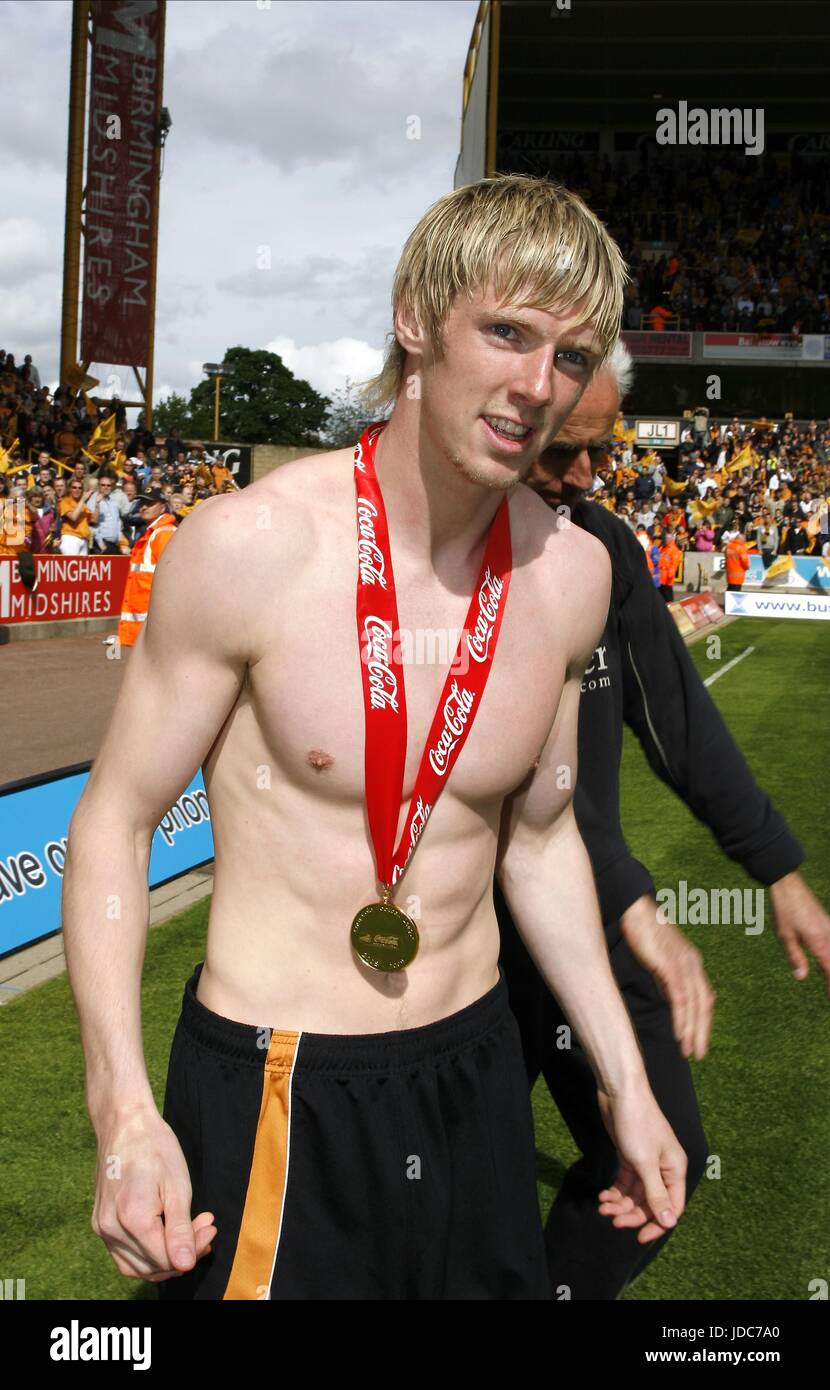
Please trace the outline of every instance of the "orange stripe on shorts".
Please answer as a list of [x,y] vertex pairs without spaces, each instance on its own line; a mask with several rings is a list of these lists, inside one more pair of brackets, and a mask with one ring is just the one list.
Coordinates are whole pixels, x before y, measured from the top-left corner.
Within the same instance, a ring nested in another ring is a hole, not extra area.
[[298,1032],[273,1032],[264,1066],[262,1099],[242,1221],[230,1276],[223,1300],[258,1300],[267,1298],[283,1216],[288,1166],[291,1079],[300,1036]]

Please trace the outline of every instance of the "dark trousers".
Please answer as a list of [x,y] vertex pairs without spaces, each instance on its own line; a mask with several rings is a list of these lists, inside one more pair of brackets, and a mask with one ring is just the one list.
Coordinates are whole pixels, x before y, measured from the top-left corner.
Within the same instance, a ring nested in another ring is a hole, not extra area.
[[[540,976],[512,922],[497,884],[495,894],[502,939],[501,962],[507,981],[511,1006],[519,1024],[529,1083],[532,1087],[540,1074],[580,1150],[581,1158],[567,1171],[547,1221],[545,1234],[552,1298],[615,1300],[657,1255],[672,1232],[644,1245],[637,1242],[638,1229],[615,1229],[612,1218],[598,1214],[598,1192],[614,1183],[620,1159],[603,1123],[596,1096],[597,1083],[579,1039],[571,1031],[569,1048],[561,1046],[569,1022]],[[630,1015],[642,1051],[648,1079],[657,1102],[687,1156],[686,1198],[687,1202],[704,1173],[708,1150],[689,1066],[674,1037],[670,1009],[649,972],[638,963],[615,924],[608,930],[611,967]]]
[[668,585],[660,584],[660,592],[667,604],[674,601],[674,589],[673,585]]

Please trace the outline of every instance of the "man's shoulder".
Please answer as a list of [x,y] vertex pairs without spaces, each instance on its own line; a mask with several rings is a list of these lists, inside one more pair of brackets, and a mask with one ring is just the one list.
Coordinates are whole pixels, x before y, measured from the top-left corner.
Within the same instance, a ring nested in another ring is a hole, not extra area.
[[633,532],[624,520],[605,507],[584,497],[574,506],[572,514],[576,526],[585,530],[602,542],[611,554],[631,549],[631,543],[638,544]]
[[511,523],[519,523],[521,540],[518,546],[514,545],[514,563],[527,563],[536,568],[545,592],[563,597],[569,606],[573,603],[591,605],[595,600],[601,604],[607,601],[610,567],[608,552],[589,531],[573,524],[568,507],[553,508],[528,487],[517,489],[511,504]]
[[280,466],[242,489],[218,494],[199,502],[177,529],[175,549],[179,563],[186,563],[185,545],[192,554],[192,563],[203,568],[210,564],[215,570],[236,576],[236,588],[258,592],[263,584],[269,586],[280,581],[280,574],[295,574],[319,552],[324,530],[330,535],[332,513],[347,517],[346,504],[350,487],[352,499],[351,449],[303,457]]
[[198,514],[202,527],[226,525],[232,530],[247,528],[250,513],[274,505],[279,509],[274,521],[285,515],[285,510],[313,506],[330,496],[332,486],[344,488],[351,480],[351,449],[304,456],[280,465],[243,488],[216,494],[201,501],[192,514],[194,521]]

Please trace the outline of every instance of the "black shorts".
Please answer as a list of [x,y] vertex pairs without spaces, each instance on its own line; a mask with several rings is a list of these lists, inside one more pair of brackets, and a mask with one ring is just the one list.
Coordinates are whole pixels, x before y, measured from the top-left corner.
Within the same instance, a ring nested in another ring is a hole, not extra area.
[[549,1292],[543,1235],[536,1189],[532,1115],[518,1028],[508,1003],[504,978],[475,1003],[444,1019],[420,1028],[379,1034],[343,1036],[273,1031],[228,1020],[207,1009],[195,996],[201,964],[187,983],[172,1046],[163,1115],[181,1142],[193,1185],[192,1216],[210,1210],[218,1227],[212,1250],[188,1273],[159,1284],[161,1299],[487,1299],[548,1300]]

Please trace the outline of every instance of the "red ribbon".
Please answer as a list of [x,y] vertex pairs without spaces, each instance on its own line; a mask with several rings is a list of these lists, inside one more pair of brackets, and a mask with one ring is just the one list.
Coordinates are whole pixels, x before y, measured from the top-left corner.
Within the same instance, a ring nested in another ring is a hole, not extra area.
[[495,653],[510,583],[512,560],[508,499],[504,497],[492,522],[479,575],[459,642],[428,734],[405,824],[393,855],[393,848],[403,790],[407,742],[407,716],[395,587],[386,514],[374,464],[375,447],[386,421],[368,426],[355,447],[354,466],[357,507],[358,554],[357,621],[365,709],[365,767],[367,812],[379,880],[384,885],[394,885],[401,877],[471,729],[481,701]]

